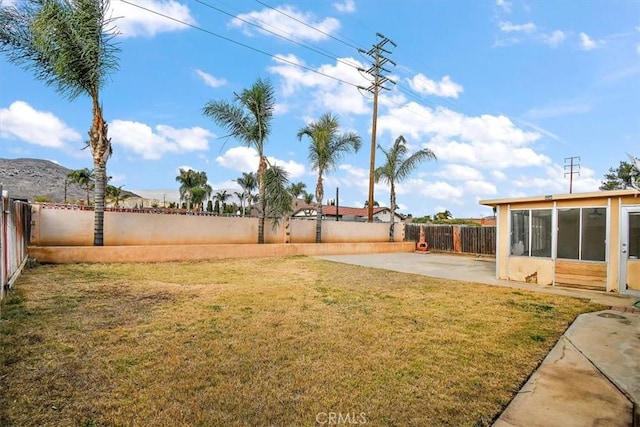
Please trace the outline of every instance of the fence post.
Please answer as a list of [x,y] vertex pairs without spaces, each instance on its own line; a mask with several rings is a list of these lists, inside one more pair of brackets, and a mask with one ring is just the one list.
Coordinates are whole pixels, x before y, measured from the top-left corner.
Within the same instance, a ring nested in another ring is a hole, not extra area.
[[6,266],[7,252],[6,230],[5,209],[5,201],[3,187],[0,183],[0,210],[1,208],[0,217],[0,300],[4,299],[4,289],[7,282],[7,270]]
[[452,227],[453,237],[453,252],[460,253],[462,252],[462,248],[460,234],[460,230],[461,226],[459,225],[455,225]]

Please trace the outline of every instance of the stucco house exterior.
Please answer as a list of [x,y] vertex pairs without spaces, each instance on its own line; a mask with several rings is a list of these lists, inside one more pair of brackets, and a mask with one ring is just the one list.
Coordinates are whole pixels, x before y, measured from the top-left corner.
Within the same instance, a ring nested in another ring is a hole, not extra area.
[[563,286],[640,295],[640,193],[635,190],[616,190],[584,193],[545,195],[531,197],[479,200],[480,204],[495,208],[497,221],[496,254],[496,277],[500,279],[537,283],[546,285]]

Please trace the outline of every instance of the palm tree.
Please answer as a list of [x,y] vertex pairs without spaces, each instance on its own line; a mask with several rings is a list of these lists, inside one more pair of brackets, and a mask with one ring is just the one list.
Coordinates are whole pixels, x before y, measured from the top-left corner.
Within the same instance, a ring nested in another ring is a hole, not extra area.
[[396,202],[395,184],[405,179],[422,161],[429,160],[436,160],[435,154],[430,149],[425,148],[410,155],[409,156],[405,138],[401,134],[395,141],[392,147],[387,151],[379,145],[378,146],[385,156],[386,160],[385,164],[377,168],[374,172],[375,183],[381,181],[390,184],[390,203],[391,215],[389,233],[389,241],[393,243],[394,239],[395,211],[397,207]]
[[[253,193],[257,188],[257,181],[255,173],[251,172],[247,173],[243,171],[242,177],[236,179],[235,181],[242,187],[243,193],[247,199],[247,205],[249,213],[251,213],[251,204],[254,200]],[[243,216],[244,214],[244,208],[243,210]]]
[[313,203],[313,201],[314,195],[311,193],[306,193],[306,191],[303,195],[303,199],[305,203],[305,204],[309,205]]
[[281,218],[292,212],[292,196],[287,187],[289,183],[288,178],[288,174],[285,169],[277,165],[273,165],[269,164],[265,174],[265,188],[266,210],[266,214],[272,221],[274,228],[278,225]]
[[331,171],[336,167],[341,156],[352,150],[357,152],[361,145],[361,137],[354,132],[350,132],[338,135],[339,124],[337,118],[331,115],[331,113],[325,113],[320,119],[300,129],[297,135],[300,141],[304,135],[310,138],[309,153],[308,157],[313,170],[317,171],[318,175],[315,192],[317,204],[316,243],[321,243],[322,200],[324,196],[323,179],[323,175]]
[[264,146],[271,130],[271,125],[275,104],[275,97],[273,88],[267,80],[258,79],[249,89],[245,89],[239,94],[234,94],[233,104],[227,101],[209,101],[203,109],[203,114],[211,118],[220,126],[229,131],[229,136],[239,139],[245,146],[253,148],[258,152],[259,164],[257,172],[257,180],[259,192],[258,235],[258,243],[264,243],[264,226],[266,206],[265,189],[265,175],[267,168],[267,160],[264,154]]
[[214,198],[217,202],[218,206],[218,213],[219,215],[223,214],[226,206],[226,201],[232,196],[225,190],[221,190],[223,191],[218,191],[214,197]]
[[244,215],[245,208],[244,210],[245,193],[243,192],[242,192],[235,191],[234,194],[239,200],[240,202],[240,207],[243,217]]
[[179,189],[180,199],[182,201],[186,201],[188,210],[190,210],[192,205],[197,208],[212,194],[212,187],[208,184],[206,172],[200,172],[189,169],[180,168],[178,177],[177,175],[175,180],[181,184]]
[[109,14],[109,0],[41,0],[39,1],[19,2],[14,6],[0,6],[0,52],[6,53],[8,60],[34,73],[35,77],[73,101],[81,95],[88,95],[92,101],[93,120],[89,133],[89,144],[92,154],[96,179],[95,195],[94,246],[103,246],[104,211],[106,178],[106,163],[112,152],[111,142],[107,135],[107,125],[103,117],[100,91],[106,82],[109,74],[117,69],[117,57],[118,47],[112,42],[115,34]]
[[106,197],[115,207],[119,206],[119,202],[124,201],[132,195],[124,193],[122,189],[123,185],[116,187],[112,185],[107,185],[105,193],[106,193]]
[[434,215],[434,220],[437,221],[445,221],[449,219],[453,218],[453,217],[452,213],[448,210],[444,210],[444,211],[439,212]]
[[95,175],[94,170],[86,168],[75,170],[68,173],[67,177],[70,183],[74,183],[84,190],[85,190],[86,194],[86,204],[89,205],[90,201],[90,191],[95,188]]
[[288,188],[288,190],[291,194],[293,198],[297,198],[306,194],[306,183],[302,182],[299,182],[295,183],[291,183]]

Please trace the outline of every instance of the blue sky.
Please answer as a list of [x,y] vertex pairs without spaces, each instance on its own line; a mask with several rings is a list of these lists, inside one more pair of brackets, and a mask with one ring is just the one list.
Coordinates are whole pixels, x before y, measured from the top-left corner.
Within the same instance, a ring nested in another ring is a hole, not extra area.
[[[428,146],[439,160],[424,163],[396,189],[401,212],[421,216],[448,209],[457,217],[490,215],[490,209],[477,204],[480,199],[564,193],[569,191],[569,178],[565,176],[565,158],[579,156],[580,176],[574,176],[573,192],[597,190],[604,173],[631,154],[640,157],[640,1],[557,1],[404,0],[391,2],[376,0],[259,1],[239,0],[112,0],[111,6],[119,28],[120,64],[101,94],[114,152],[106,168],[114,184],[150,197],[177,199],[176,175],[182,166],[206,172],[214,190],[239,190],[233,179],[257,168],[257,154],[230,138],[200,111],[208,100],[227,100],[262,77],[275,87],[277,107],[265,153],[290,172],[291,182],[305,181],[309,193],[315,189],[316,175],[307,162],[308,142],[296,139],[297,130],[329,111],[338,117],[342,131],[357,131],[364,142],[359,153],[344,157],[338,169],[325,176],[325,197],[330,199],[339,187],[341,205],[360,206],[367,200],[372,117],[372,96],[356,88],[371,84],[356,68],[369,68],[370,62],[357,49],[370,50],[380,33],[397,43],[388,56],[397,64],[388,76],[397,83],[380,95],[376,142],[387,148],[402,134],[413,151]],[[90,100],[83,98],[71,102],[23,70],[0,57],[0,158],[47,158],[71,169],[93,167],[90,153],[81,149],[91,122]],[[388,187],[375,185],[375,200],[388,206]],[[163,17],[127,3],[135,4],[173,18]],[[21,0],[0,0],[5,7]],[[383,155],[378,151],[375,163],[380,164]]]

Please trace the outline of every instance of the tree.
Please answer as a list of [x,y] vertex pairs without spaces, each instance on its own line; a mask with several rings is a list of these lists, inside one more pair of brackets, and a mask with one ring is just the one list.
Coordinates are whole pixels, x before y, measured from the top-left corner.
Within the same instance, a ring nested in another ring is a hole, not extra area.
[[426,215],[421,217],[416,217],[412,219],[412,223],[430,223],[433,221],[430,215]]
[[267,80],[258,79],[249,89],[245,89],[239,94],[234,94],[233,103],[226,101],[209,101],[203,109],[203,114],[211,118],[220,126],[229,132],[228,136],[236,138],[246,146],[254,149],[258,152],[259,163],[257,173],[257,181],[259,194],[258,233],[258,243],[264,243],[264,226],[266,209],[265,186],[265,176],[267,168],[267,160],[264,154],[264,146],[271,131],[271,125],[275,104],[275,97],[273,88]]
[[604,191],[619,190],[631,187],[631,181],[635,171],[632,164],[622,160],[617,168],[610,168],[608,173],[604,174],[604,179],[601,183],[599,189]]
[[221,190],[223,191],[218,191],[214,197],[216,201],[216,205],[218,206],[218,210],[217,211],[219,215],[223,214],[226,207],[226,201],[232,196],[225,190]]
[[310,139],[309,152],[308,158],[311,164],[312,170],[317,171],[318,175],[315,192],[317,204],[316,231],[316,243],[321,243],[322,203],[324,195],[323,180],[323,176],[336,168],[341,157],[352,150],[357,152],[361,145],[361,137],[354,132],[348,132],[341,135],[338,134],[339,126],[338,119],[330,113],[325,113],[318,121],[312,122],[306,126],[300,129],[297,135],[300,141],[304,135]]
[[123,201],[130,197],[130,194],[124,193],[122,189],[123,185],[117,187],[112,185],[107,185],[105,193],[106,193],[106,197],[115,207],[119,206],[119,202]]
[[298,197],[303,196],[306,194],[306,183],[302,182],[299,182],[295,183],[291,183],[288,188],[288,190],[292,196],[292,197],[297,199]]
[[453,216],[452,214],[449,210],[446,210],[439,212],[434,215],[434,221],[445,221],[450,219],[454,217]]
[[68,173],[67,177],[70,182],[76,184],[86,192],[86,204],[89,205],[90,203],[90,191],[95,188],[95,175],[94,170],[86,168],[75,170]]
[[436,160],[435,154],[430,149],[425,148],[410,155],[409,156],[405,138],[400,135],[389,150],[386,150],[379,145],[377,146],[383,153],[385,157],[385,163],[374,171],[374,178],[376,183],[381,181],[390,185],[390,204],[391,216],[389,232],[389,241],[394,242],[395,212],[397,208],[396,199],[395,185],[409,176],[420,163],[426,160]]
[[179,168],[179,176],[176,176],[176,181],[180,183],[179,192],[181,201],[186,201],[187,209],[190,210],[192,206],[200,208],[202,204],[212,193],[212,188],[208,183],[206,172],[201,172],[190,169]]
[[117,56],[118,48],[113,41],[115,34],[109,10],[109,0],[40,0],[19,2],[14,6],[0,7],[0,52],[7,55],[8,60],[34,73],[35,77],[73,101],[82,95],[91,97],[93,118],[89,133],[89,145],[92,154],[96,179],[95,195],[94,246],[103,246],[104,211],[107,161],[113,152],[103,114],[100,94],[109,74],[117,69]]
[[236,191],[235,190],[234,195],[239,199],[240,203],[240,211],[244,217],[244,206],[245,196],[246,196],[244,192],[240,192]]
[[[247,200],[247,205],[249,213],[251,213],[251,205],[254,199],[253,193],[257,188],[257,181],[255,173],[251,172],[247,173],[243,171],[242,177],[238,178],[235,180],[241,187],[243,191],[244,196]],[[245,213],[243,207],[243,215]]]
[[273,165],[269,164],[265,174],[265,188],[266,210],[266,215],[271,218],[274,228],[278,225],[280,219],[292,212],[292,196],[288,189],[288,173],[281,167],[277,165]]

